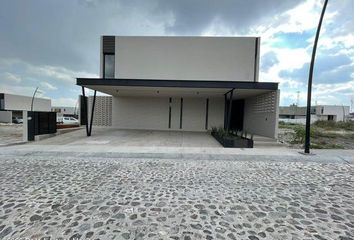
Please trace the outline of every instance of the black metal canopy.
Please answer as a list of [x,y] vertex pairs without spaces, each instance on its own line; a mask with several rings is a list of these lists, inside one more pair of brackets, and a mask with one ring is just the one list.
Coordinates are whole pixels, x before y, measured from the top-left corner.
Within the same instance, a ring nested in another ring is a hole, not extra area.
[[[96,93],[97,89],[93,88],[96,86],[100,86],[141,87],[149,87],[153,88],[155,87],[178,88],[201,88],[230,89],[224,94],[226,103],[227,96],[230,92],[230,97],[232,100],[233,94],[235,89],[243,89],[274,90],[278,90],[278,83],[268,82],[259,82],[227,81],[194,80],[169,80],[139,79],[124,79],[120,78],[118,79],[96,78],[77,78],[77,82],[76,84],[82,87],[82,92],[85,99],[85,96],[85,87],[94,89],[94,95],[92,108],[91,113],[90,126],[88,126],[88,120],[86,115],[86,128],[87,136],[91,136],[95,101],[96,97]],[[228,121],[226,122],[226,126],[227,132],[229,129],[231,112],[232,104],[231,100],[228,111]],[[86,99],[84,105],[85,110],[87,113],[87,104]],[[227,111],[225,108],[225,112]]]
[[221,81],[199,80],[165,80],[143,79],[125,79],[121,78],[117,79],[97,78],[77,78],[77,85],[82,86],[131,86],[138,87],[136,86],[145,87],[165,87],[188,88],[218,88],[241,89],[257,89],[278,90],[278,83],[270,82],[254,82],[232,81]]

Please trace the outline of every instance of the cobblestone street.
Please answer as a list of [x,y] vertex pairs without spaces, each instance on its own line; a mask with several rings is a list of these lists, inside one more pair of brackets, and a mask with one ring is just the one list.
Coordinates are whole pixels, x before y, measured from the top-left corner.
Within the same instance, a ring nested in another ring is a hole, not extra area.
[[256,156],[254,161],[163,159],[137,159],[89,156],[51,154],[53,155],[30,155],[23,156],[0,155],[0,239],[28,238],[33,239],[123,239],[275,239],[354,239],[354,165],[345,162],[325,163],[309,161],[262,161],[262,156]]

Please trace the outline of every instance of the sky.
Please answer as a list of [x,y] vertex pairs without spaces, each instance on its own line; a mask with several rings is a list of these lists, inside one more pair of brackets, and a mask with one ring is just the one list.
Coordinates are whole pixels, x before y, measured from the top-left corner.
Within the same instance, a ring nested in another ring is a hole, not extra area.
[[[101,35],[194,36],[261,36],[260,82],[278,82],[281,93],[280,98],[280,105],[289,105],[298,102],[300,106],[306,104],[308,72],[314,38],[324,0],[169,0],[73,0],[69,1],[51,0],[0,0],[0,92],[4,92],[31,96],[38,85],[39,89],[38,96],[52,99],[52,106],[75,106],[81,88],[75,85],[77,77],[98,77],[99,69],[99,48]],[[350,105],[354,94],[354,0],[329,0],[327,11],[325,16],[318,47],[313,82],[313,104],[325,104]]]

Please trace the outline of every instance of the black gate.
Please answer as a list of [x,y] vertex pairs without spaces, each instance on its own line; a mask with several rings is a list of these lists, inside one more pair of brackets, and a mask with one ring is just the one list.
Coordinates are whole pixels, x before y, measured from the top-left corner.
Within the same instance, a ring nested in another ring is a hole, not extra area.
[[30,112],[29,110],[28,115],[28,138],[29,142],[34,140],[36,135],[50,134],[55,133],[57,132],[56,119],[56,112]]

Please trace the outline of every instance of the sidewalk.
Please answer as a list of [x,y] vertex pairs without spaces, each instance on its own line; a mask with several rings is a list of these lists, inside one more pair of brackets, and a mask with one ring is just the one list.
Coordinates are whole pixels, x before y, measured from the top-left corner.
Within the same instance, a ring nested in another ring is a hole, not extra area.
[[0,155],[49,155],[54,156],[58,154],[62,156],[95,156],[113,158],[157,158],[172,159],[217,160],[261,160],[284,161],[310,161],[333,162],[341,162],[354,163],[354,150],[312,150],[312,155],[304,155],[302,149],[291,149],[283,147],[275,148],[236,149],[230,148],[212,148],[190,147],[142,147],[126,146],[122,147],[109,145],[101,145],[97,144],[93,145],[38,145],[26,144],[22,145],[3,147]]

